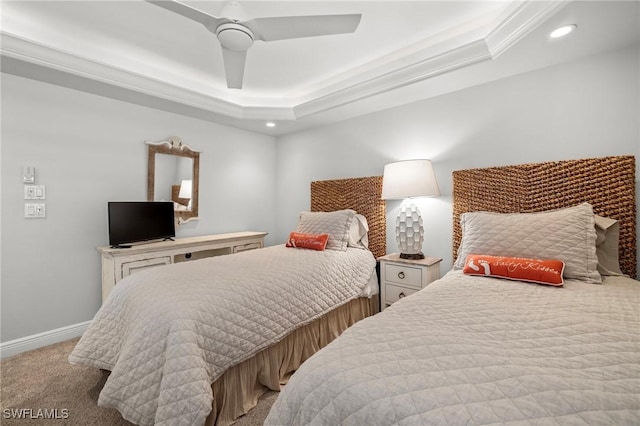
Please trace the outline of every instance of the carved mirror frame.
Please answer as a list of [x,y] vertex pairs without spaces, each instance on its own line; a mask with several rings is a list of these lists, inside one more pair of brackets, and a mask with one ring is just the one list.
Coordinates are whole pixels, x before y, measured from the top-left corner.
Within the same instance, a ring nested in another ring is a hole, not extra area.
[[177,225],[190,221],[198,219],[199,187],[199,158],[200,152],[193,150],[188,146],[177,136],[171,136],[168,140],[157,142],[146,141],[148,148],[148,182],[147,197],[148,201],[154,201],[156,162],[156,154],[166,154],[189,158],[193,159],[192,184],[191,210],[175,210],[175,217]]

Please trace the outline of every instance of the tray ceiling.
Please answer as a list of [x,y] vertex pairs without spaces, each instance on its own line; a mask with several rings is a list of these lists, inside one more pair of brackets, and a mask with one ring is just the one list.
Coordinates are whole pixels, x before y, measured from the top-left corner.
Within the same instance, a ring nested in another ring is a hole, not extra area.
[[[2,1],[2,71],[264,133],[285,133],[389,107],[566,60],[571,57],[638,41],[638,2],[450,1],[249,1],[241,2],[250,17],[358,13],[363,16],[356,33],[256,43],[248,50],[243,89],[227,89],[221,52],[217,37],[200,24],[143,0],[110,1]],[[553,25],[571,21],[580,27],[568,44],[552,46],[545,34]],[[226,2],[212,1],[184,1],[191,6],[218,17]],[[264,121],[275,121],[278,127],[265,129]],[[622,28],[622,33],[608,34],[607,29]]]

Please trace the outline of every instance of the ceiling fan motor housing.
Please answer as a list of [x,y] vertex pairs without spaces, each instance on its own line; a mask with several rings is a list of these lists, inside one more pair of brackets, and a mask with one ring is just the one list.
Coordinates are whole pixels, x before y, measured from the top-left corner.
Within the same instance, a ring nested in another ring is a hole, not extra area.
[[225,5],[221,12],[221,16],[226,18],[232,21],[237,23],[242,22],[249,20],[249,18],[241,4],[238,1],[232,0]]
[[242,25],[234,23],[226,23],[219,26],[216,31],[217,37],[222,46],[228,49],[236,51],[245,51],[253,44],[254,36],[252,32],[246,27]]

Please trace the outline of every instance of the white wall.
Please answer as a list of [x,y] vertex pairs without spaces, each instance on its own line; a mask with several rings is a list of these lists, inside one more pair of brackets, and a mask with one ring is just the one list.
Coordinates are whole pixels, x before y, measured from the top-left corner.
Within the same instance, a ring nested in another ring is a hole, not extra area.
[[[201,153],[199,221],[187,223],[177,230],[178,237],[245,230],[268,231],[267,244],[273,244],[275,228],[275,138],[256,134],[2,73],[1,218],[1,338],[3,342],[90,320],[100,305],[100,258],[95,248],[108,244],[106,205],[108,200],[145,200],[147,183],[147,152],[144,140],[162,140],[175,134]],[[24,219],[22,168],[26,165],[36,166],[36,183],[46,185],[47,219]]]
[[[1,206],[1,341],[4,342],[90,320],[100,306],[100,264],[95,247],[107,244],[107,200],[143,200],[146,196],[146,140],[160,140],[175,134],[201,152],[200,221],[186,224],[178,230],[178,237],[248,229],[268,231],[267,245],[283,242],[296,223],[297,214],[309,206],[309,181],[323,179],[380,175],[386,162],[412,158],[432,158],[443,196],[420,201],[426,227],[425,254],[444,257],[442,272],[451,266],[451,172],[458,169],[633,153],[640,159],[640,62],[638,46],[520,75],[306,132],[276,139],[2,73]],[[47,219],[23,219],[22,166],[35,165],[38,184],[47,185]],[[397,251],[392,225],[400,202],[388,202],[388,252]]]
[[[385,164],[393,161],[416,158],[432,158],[442,197],[421,200],[419,204],[425,221],[425,254],[445,258],[440,271],[445,272],[451,268],[452,209],[451,204],[452,181],[451,172],[459,169],[626,154],[640,158],[640,99],[638,46],[587,58],[575,62],[539,70],[346,121],[339,124],[278,138],[278,212],[278,240],[283,241],[296,224],[297,213],[309,207],[309,182],[315,180],[376,175],[381,175]],[[387,252],[397,251],[394,230],[399,201],[387,202]]]

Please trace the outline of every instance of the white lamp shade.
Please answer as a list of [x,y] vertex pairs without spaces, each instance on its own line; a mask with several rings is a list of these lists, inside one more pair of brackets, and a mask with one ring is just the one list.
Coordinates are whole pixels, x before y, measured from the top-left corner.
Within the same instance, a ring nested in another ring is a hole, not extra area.
[[418,159],[395,162],[385,165],[383,178],[382,199],[403,199],[411,197],[434,196],[440,195],[439,189],[435,175],[430,160],[424,159]]
[[178,197],[180,198],[191,199],[192,195],[192,180],[182,180],[181,183],[179,192]]
[[[419,159],[403,161],[387,164],[384,168],[382,199],[404,199],[412,197],[434,196],[441,195],[430,160]],[[421,251],[424,239],[424,233],[423,222],[420,210],[413,202],[407,203],[402,204],[396,220],[396,241],[401,252],[399,257],[406,259],[423,259],[424,255]]]

